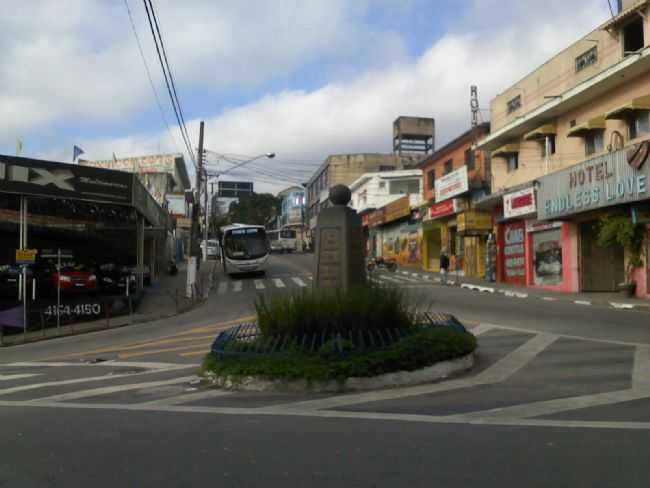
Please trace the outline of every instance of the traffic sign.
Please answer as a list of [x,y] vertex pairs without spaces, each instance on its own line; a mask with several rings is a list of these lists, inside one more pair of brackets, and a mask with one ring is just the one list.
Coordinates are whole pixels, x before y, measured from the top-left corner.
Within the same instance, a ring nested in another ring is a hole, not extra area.
[[33,264],[35,261],[37,250],[35,249],[17,249],[15,253],[15,258],[16,264]]

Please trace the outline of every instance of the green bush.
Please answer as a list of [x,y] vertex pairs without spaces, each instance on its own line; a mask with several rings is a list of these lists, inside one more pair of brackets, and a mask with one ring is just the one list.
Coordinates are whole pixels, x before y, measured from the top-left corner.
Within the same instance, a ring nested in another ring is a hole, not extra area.
[[414,308],[409,305],[402,291],[392,287],[372,286],[352,288],[348,290],[331,290],[323,289],[307,290],[300,294],[291,296],[271,297],[259,296],[255,303],[260,330],[263,336],[288,335],[297,335],[327,332],[362,331],[384,329],[407,328],[412,326],[414,321]]
[[401,340],[382,350],[365,353],[351,353],[347,356],[331,355],[324,350],[323,354],[307,355],[291,353],[274,356],[226,356],[218,357],[211,353],[206,356],[203,363],[203,371],[225,376],[256,376],[268,379],[280,379],[284,380],[305,379],[312,381],[340,380],[350,377],[368,377],[396,371],[410,371],[426,367],[441,361],[457,358],[473,352],[477,345],[476,338],[470,333],[457,332],[445,327],[435,327],[422,330]]

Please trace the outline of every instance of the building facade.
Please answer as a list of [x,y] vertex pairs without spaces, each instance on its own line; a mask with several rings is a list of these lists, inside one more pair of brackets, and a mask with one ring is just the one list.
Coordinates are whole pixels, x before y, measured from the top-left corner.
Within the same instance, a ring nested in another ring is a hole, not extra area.
[[403,265],[419,265],[422,235],[419,210],[422,200],[422,171],[418,169],[366,173],[349,185],[352,195],[350,206],[358,212],[362,219],[364,240],[366,255],[393,259]]
[[422,248],[422,267],[429,271],[439,271],[440,254],[444,251],[450,258],[450,270],[461,275],[485,277],[489,237],[492,230],[492,217],[490,213],[477,208],[475,202],[489,194],[490,159],[483,151],[475,149],[476,141],[486,136],[489,132],[490,124],[484,123],[458,136],[419,164],[423,171],[424,191],[424,203],[422,210],[423,243]]
[[[622,11],[493,99],[491,103],[492,133],[480,142],[479,147],[491,153],[493,194],[480,204],[493,213],[496,222],[498,275],[499,281],[566,292],[591,291],[616,291],[623,282],[634,282],[637,296],[648,297],[648,244],[650,229],[645,217],[650,195],[646,184],[650,163],[646,161],[650,136],[650,10],[648,1],[622,1]],[[617,218],[646,238],[641,251],[643,266],[628,248],[599,244],[605,218]]]

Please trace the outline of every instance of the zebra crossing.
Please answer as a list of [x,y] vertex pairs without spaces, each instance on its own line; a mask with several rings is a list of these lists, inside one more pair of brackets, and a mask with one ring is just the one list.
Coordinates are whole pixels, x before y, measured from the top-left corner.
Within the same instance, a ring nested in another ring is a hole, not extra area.
[[217,284],[217,295],[225,295],[231,293],[240,293],[253,290],[257,292],[262,292],[266,290],[281,289],[295,289],[293,288],[304,289],[311,285],[313,278],[310,274],[310,276],[294,276],[278,278],[258,279],[249,280],[245,279],[241,280],[230,280],[224,279]]

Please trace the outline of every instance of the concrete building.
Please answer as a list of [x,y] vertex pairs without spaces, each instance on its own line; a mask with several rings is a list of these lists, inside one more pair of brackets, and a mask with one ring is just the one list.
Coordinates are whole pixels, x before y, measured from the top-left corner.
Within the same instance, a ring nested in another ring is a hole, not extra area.
[[432,153],[435,148],[435,120],[431,118],[399,116],[393,123],[393,153],[400,155],[410,153],[417,153],[428,154]]
[[362,220],[366,254],[393,259],[404,265],[419,263],[420,255],[421,231],[419,217],[419,208],[422,202],[422,171],[418,169],[366,173],[349,185],[352,195],[350,206],[360,214]]
[[394,154],[361,153],[355,154],[330,155],[317,170],[305,185],[306,189],[309,227],[314,230],[319,210],[328,205],[329,188],[338,184],[349,185],[364,173],[390,171],[412,168],[422,159],[422,155],[413,154],[398,155]]
[[490,213],[481,211],[475,208],[475,202],[490,193],[490,158],[483,151],[475,149],[476,142],[486,136],[490,129],[489,123],[484,123],[463,133],[442,147],[418,165],[422,169],[425,183],[424,194],[425,204],[422,209],[423,242],[422,247],[422,266],[427,271],[439,271],[440,254],[444,250],[450,258],[450,270],[467,276],[484,277],[486,272],[486,255],[488,247],[488,238],[492,228],[492,217]]
[[479,205],[493,212],[498,225],[498,277],[501,281],[562,291],[613,291],[624,280],[635,280],[637,296],[648,296],[649,280],[647,243],[644,252],[645,267],[626,273],[629,253],[620,248],[602,247],[597,244],[601,216],[606,214],[628,216],[638,223],[650,196],[646,184],[650,171],[646,156],[650,134],[650,11],[648,1],[622,0],[618,14],[552,58],[491,101],[491,133],[478,146],[492,155],[492,195]]

